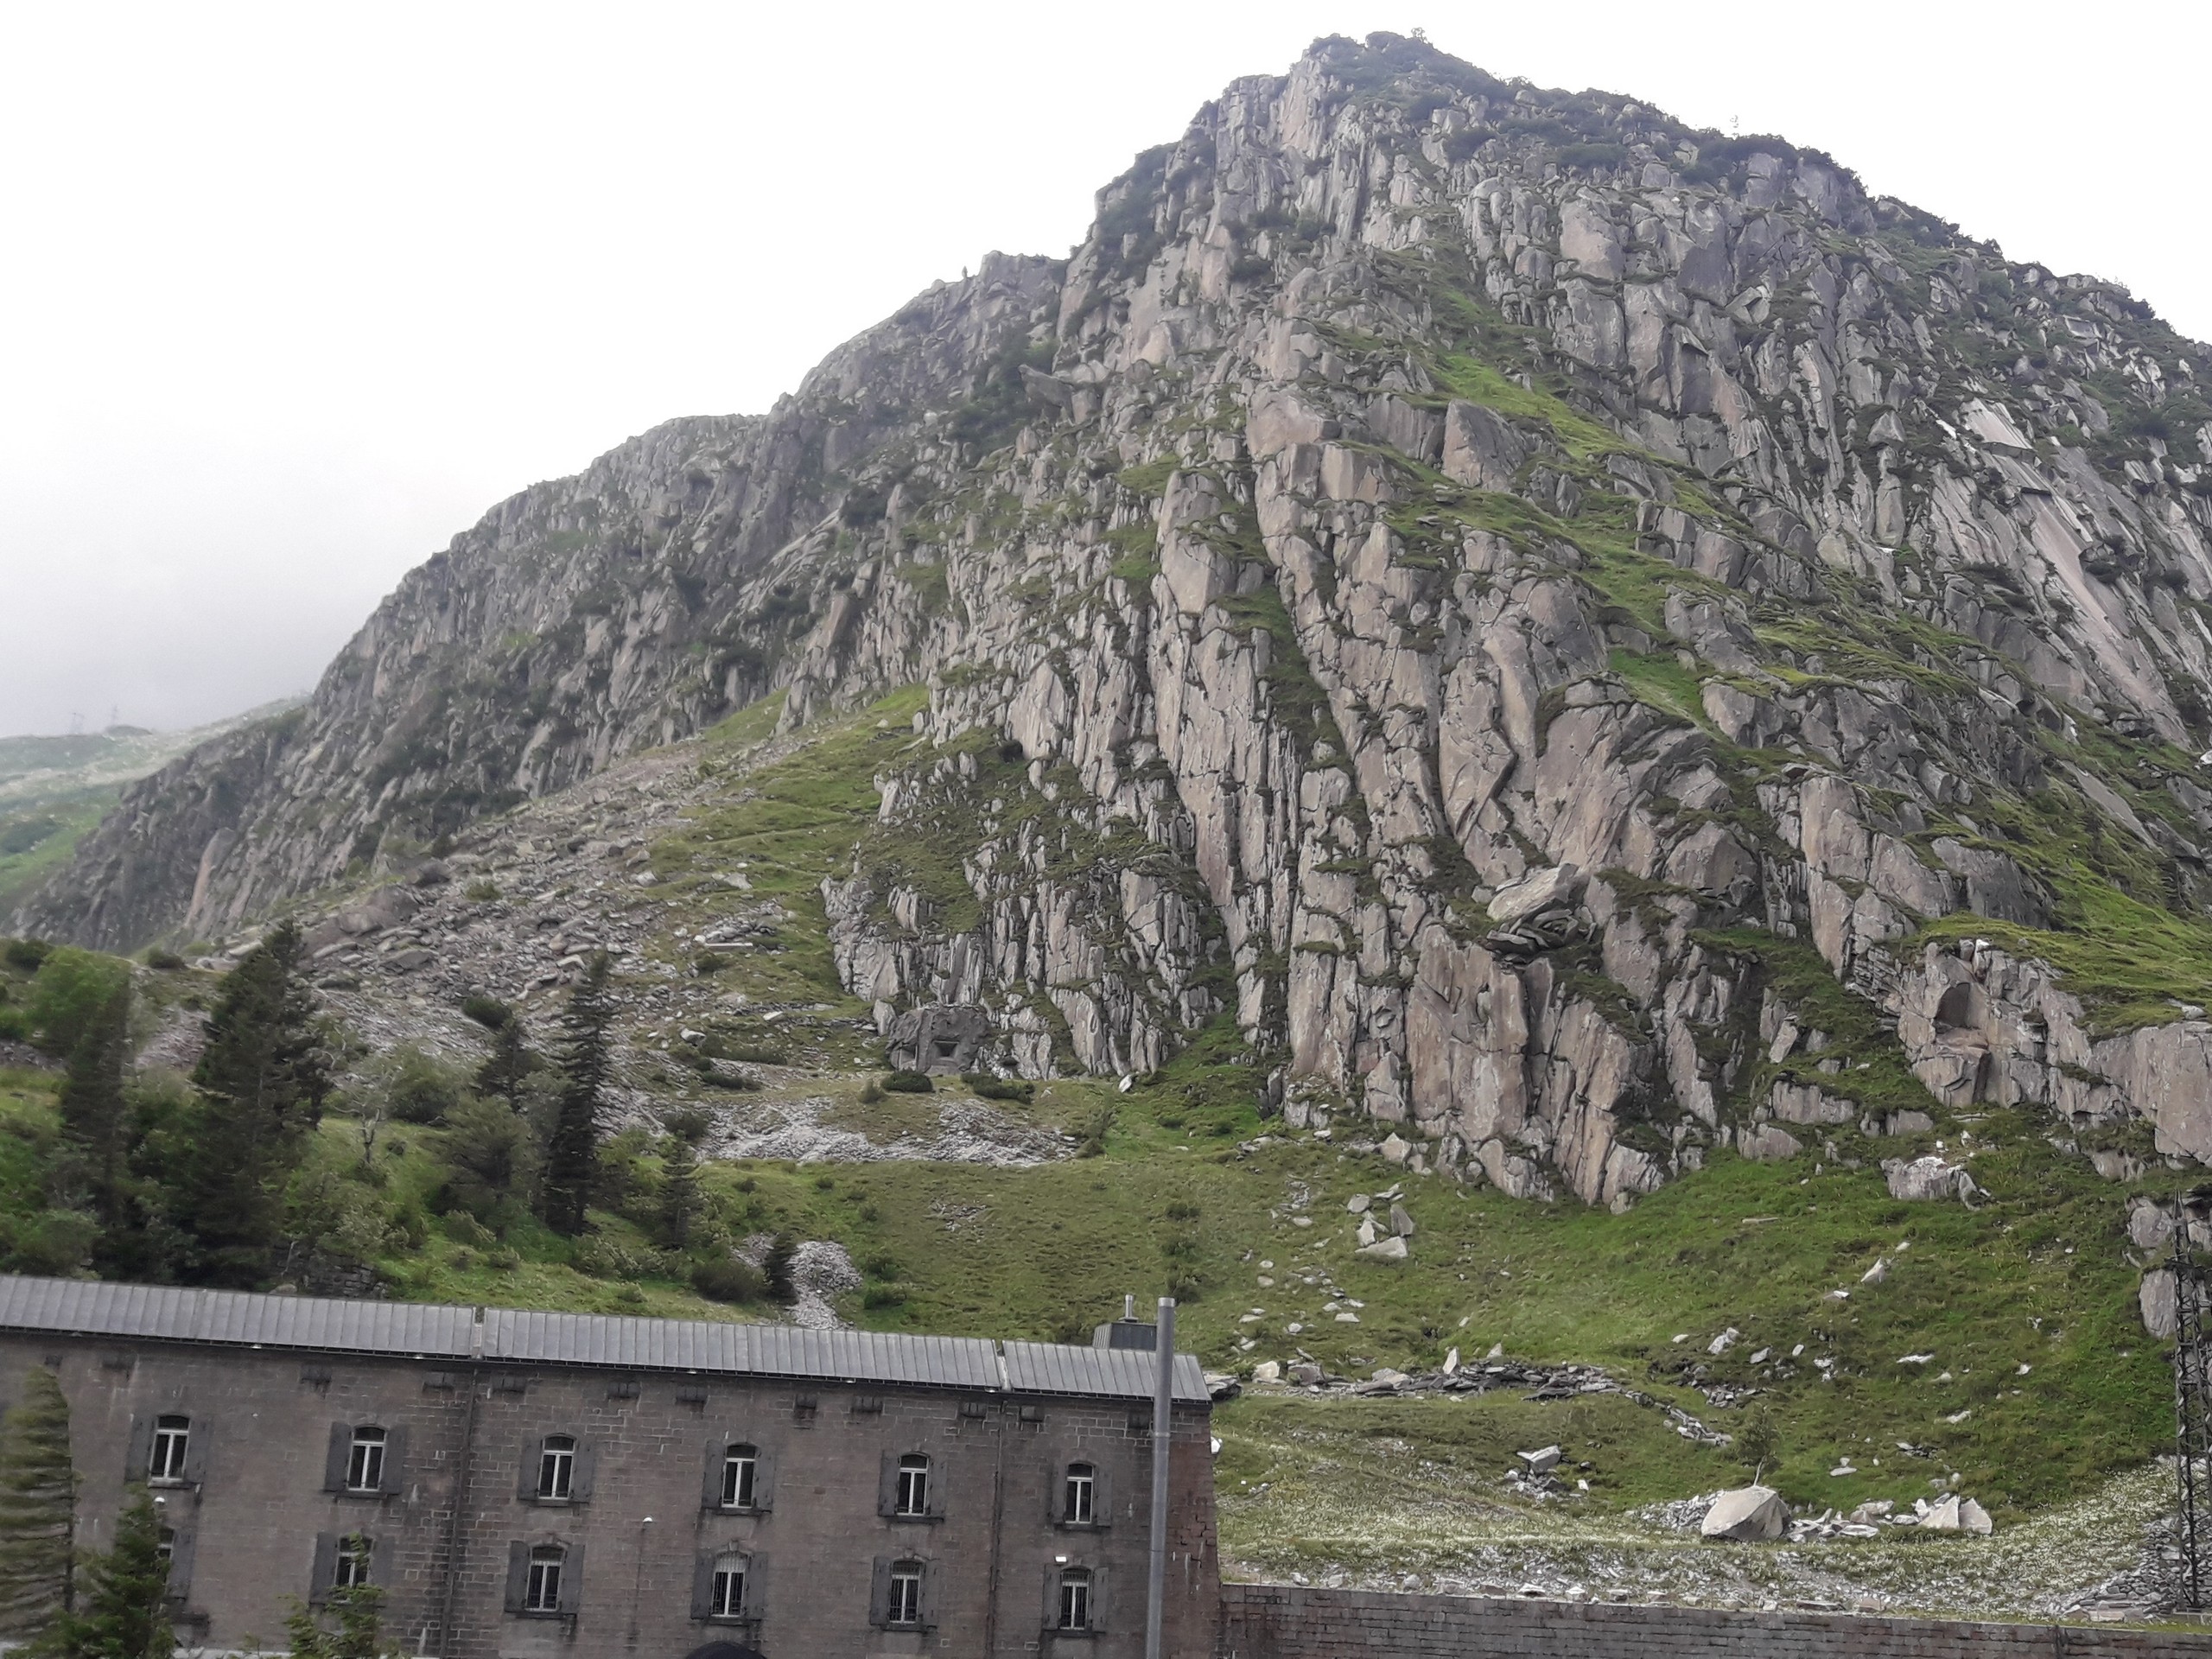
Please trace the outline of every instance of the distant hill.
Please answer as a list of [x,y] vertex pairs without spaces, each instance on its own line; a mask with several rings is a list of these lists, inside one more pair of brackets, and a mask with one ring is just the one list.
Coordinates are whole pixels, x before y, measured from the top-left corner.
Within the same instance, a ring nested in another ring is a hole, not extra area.
[[240,726],[294,707],[301,699],[289,697],[230,718],[186,730],[162,733],[122,724],[96,733],[0,736],[0,909],[10,905],[69,858],[78,842],[116,804],[124,785],[151,773],[200,743],[229,733]]

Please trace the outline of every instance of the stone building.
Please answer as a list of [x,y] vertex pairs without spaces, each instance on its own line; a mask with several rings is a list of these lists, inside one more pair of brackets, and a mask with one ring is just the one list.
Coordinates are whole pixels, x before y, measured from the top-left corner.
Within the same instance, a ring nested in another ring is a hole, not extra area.
[[[415,1653],[467,1659],[546,1659],[582,1652],[684,1656],[718,1644],[763,1654],[1139,1656],[1143,1648],[1150,1494],[1152,1355],[1019,1342],[429,1306],[0,1277],[0,1404],[13,1403],[27,1366],[54,1368],[71,1404],[82,1545],[105,1548],[129,1485],[150,1482],[171,1547],[173,1603],[189,1643],[215,1651],[281,1643],[286,1609],[360,1578],[385,1589],[385,1633]],[[1211,1653],[1219,1609],[1206,1391],[1194,1358],[1176,1358],[1166,1654],[1195,1659]]]

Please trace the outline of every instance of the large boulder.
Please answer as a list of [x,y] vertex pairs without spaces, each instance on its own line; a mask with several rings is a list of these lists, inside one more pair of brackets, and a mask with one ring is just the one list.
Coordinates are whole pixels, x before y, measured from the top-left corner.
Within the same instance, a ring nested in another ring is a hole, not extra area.
[[1985,1510],[1974,1499],[1951,1495],[1943,1497],[1931,1505],[1919,1521],[1921,1529],[1944,1532],[1965,1532],[1986,1536],[1993,1530],[1993,1523]]
[[1791,1516],[1788,1504],[1775,1490],[1756,1485],[1718,1494],[1700,1525],[1702,1537],[1738,1541],[1754,1541],[1780,1538],[1786,1534]]
[[1923,1201],[1956,1198],[1968,1203],[1980,1190],[1964,1166],[1953,1164],[1940,1156],[1929,1155],[1913,1160],[1886,1160],[1881,1164],[1891,1197],[1901,1200]]

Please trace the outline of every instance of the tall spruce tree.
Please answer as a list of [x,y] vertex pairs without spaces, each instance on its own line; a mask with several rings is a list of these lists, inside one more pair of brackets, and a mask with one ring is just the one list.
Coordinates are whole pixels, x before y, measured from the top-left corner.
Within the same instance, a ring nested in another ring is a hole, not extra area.
[[175,1659],[177,1642],[167,1600],[168,1563],[162,1550],[162,1524],[149,1493],[138,1486],[118,1517],[113,1548],[88,1562],[75,1609],[55,1620],[40,1649],[55,1659]]
[[166,1206],[171,1224],[185,1241],[177,1270],[189,1282],[251,1286],[267,1275],[281,1234],[283,1185],[302,1155],[308,1132],[318,1122],[332,1082],[314,1016],[313,998],[302,973],[298,930],[287,922],[271,933],[226,977],[193,1080],[198,1096],[168,1147]]
[[84,1026],[72,1052],[60,1103],[64,1154],[60,1172],[60,1199],[89,1207],[106,1234],[113,1236],[126,1224],[126,1173],[129,1134],[124,1088],[132,994],[129,979],[124,978]]
[[34,1366],[26,1374],[22,1400],[0,1419],[0,1640],[35,1641],[68,1611],[72,1585],[76,1480],[70,1452],[68,1406],[54,1373],[43,1366]]
[[541,1218],[554,1230],[574,1237],[585,1230],[589,1195],[598,1171],[605,1085],[608,1067],[608,1028],[613,1014],[608,984],[612,962],[604,951],[596,954],[570,998],[563,1020],[564,1040],[559,1063],[562,1080],[554,1122],[547,1144],[544,1175],[539,1198]]

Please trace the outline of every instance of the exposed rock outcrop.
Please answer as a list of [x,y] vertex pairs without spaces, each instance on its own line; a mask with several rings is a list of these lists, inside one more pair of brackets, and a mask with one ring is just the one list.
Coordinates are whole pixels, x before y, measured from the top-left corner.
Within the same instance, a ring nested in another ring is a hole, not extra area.
[[[1942,1107],[2031,1101],[2098,1124],[2147,1118],[2163,1153],[2212,1157],[2212,1027],[2175,1006],[2212,968],[2203,855],[2212,799],[2195,772],[2212,708],[2212,421],[2190,346],[2116,287],[2013,263],[1783,142],[1696,133],[1626,99],[1509,86],[1409,41],[1319,41],[1285,77],[1243,79],[1100,195],[1097,223],[1068,263],[995,257],[843,348],[766,417],[677,422],[504,505],[402,584],[296,715],[213,745],[138,785],[24,925],[105,944],[218,931],[364,861],[399,868],[452,824],[781,690],[787,723],[925,680],[927,757],[884,770],[878,831],[823,892],[839,972],[912,1064],[1149,1071],[1211,1021],[1233,1020],[1263,1101],[1313,1085],[1421,1143],[1414,1155],[1521,1194],[1625,1205],[1717,1147],[1793,1158],[1839,1127],[1920,1132]],[[2145,921],[2168,931],[2152,972],[2111,968]],[[1848,1020],[1811,1007],[1808,971],[1843,988]]]

